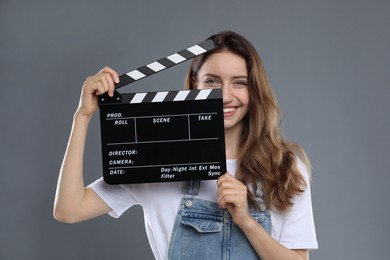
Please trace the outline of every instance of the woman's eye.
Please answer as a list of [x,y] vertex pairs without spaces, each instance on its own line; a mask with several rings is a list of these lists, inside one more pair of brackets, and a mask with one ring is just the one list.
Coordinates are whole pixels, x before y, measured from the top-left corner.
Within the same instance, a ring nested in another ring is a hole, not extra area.
[[221,85],[219,81],[219,80],[212,78],[208,79],[207,78],[204,82],[204,86],[208,88],[214,88],[221,87]]
[[247,82],[245,81],[236,81],[235,84],[236,86],[241,87],[246,87],[247,86]]

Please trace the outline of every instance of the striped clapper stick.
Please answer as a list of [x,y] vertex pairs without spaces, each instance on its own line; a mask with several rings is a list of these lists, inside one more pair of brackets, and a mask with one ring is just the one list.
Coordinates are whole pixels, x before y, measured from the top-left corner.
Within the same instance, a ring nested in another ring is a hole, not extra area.
[[206,40],[206,41],[199,43],[181,51],[175,53],[166,57],[162,58],[147,65],[145,65],[120,76],[120,82],[116,85],[116,89],[129,84],[159,72],[163,70],[181,63],[215,48],[215,46],[212,40]]
[[[120,93],[116,91],[114,97],[101,97],[99,101],[103,166],[103,176],[106,183],[114,184],[145,183],[216,179],[226,172],[225,142],[224,138],[223,115],[222,93],[221,89],[206,89],[202,90],[165,91],[137,93]],[[139,70],[145,75],[149,74],[144,70]]]

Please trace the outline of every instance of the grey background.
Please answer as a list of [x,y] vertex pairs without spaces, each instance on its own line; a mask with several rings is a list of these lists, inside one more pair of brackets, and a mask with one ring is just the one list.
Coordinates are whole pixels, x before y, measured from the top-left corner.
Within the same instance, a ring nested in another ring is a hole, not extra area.
[[[388,220],[390,216],[389,189],[390,101],[390,52],[390,1],[346,1],[342,0],[312,1],[147,1],[22,1],[0,0],[0,100],[1,138],[0,153],[0,259],[152,259],[144,230],[141,207],[132,208],[117,220],[104,216],[87,222],[71,225],[56,222],[51,215],[58,174],[83,80],[108,65],[123,73],[194,44],[221,30],[228,29],[237,31],[247,37],[257,48],[264,62],[284,113],[283,129],[287,138],[301,144],[311,157],[313,168],[312,196],[318,238],[320,249],[311,253],[311,259],[387,259],[390,254]],[[124,92],[135,91],[181,89],[188,62],[125,88]],[[85,164],[86,184],[101,176],[101,164],[99,119],[95,117],[91,125],[87,142]]]

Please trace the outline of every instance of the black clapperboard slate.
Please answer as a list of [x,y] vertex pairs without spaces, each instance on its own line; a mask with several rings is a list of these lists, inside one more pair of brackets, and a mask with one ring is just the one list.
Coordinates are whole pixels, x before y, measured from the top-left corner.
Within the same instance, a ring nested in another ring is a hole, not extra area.
[[[223,113],[222,93],[221,89],[207,89],[203,90],[166,91],[138,93],[121,93],[115,91],[114,96],[110,97],[106,94],[99,97],[103,170],[103,177],[105,182],[109,184],[121,184],[163,182],[216,179],[226,172],[226,164]],[[209,40],[120,76],[120,83],[116,85],[116,89],[175,65],[214,48],[213,41]]]

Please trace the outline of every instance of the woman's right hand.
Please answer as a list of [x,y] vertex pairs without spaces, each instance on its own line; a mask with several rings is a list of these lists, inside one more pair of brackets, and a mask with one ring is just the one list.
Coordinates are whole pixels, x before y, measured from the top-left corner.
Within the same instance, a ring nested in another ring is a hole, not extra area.
[[113,96],[115,88],[114,83],[119,83],[119,77],[118,73],[109,67],[105,67],[100,71],[96,74],[87,78],[84,83],[82,90],[78,108],[77,110],[77,114],[85,116],[90,117],[98,110],[98,95],[101,95],[107,92],[109,96]]

